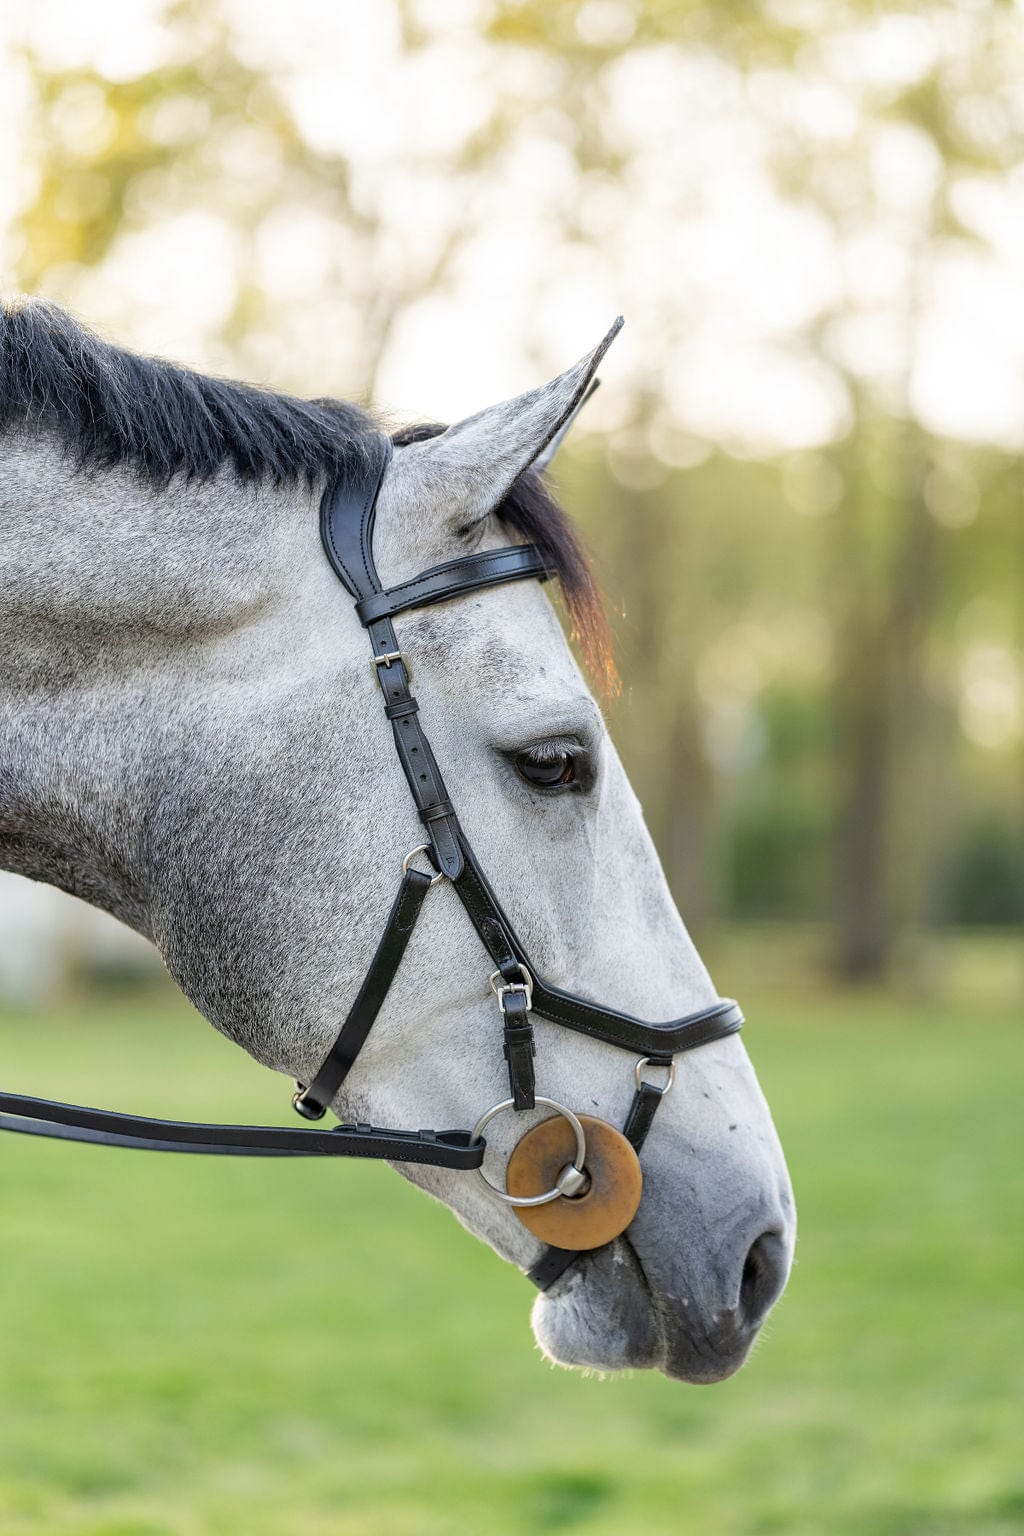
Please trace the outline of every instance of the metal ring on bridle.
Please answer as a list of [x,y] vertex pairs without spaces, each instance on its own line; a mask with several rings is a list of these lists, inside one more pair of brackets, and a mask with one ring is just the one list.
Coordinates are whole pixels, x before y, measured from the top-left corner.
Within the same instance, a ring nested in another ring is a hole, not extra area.
[[[407,875],[412,860],[419,853],[429,853],[431,849],[431,844],[422,844],[412,849],[404,858],[402,862],[402,872],[403,876]],[[446,878],[443,870],[432,874],[431,886]]]
[[[571,1195],[580,1192],[585,1175],[586,1138],[582,1125],[573,1112],[555,1101],[538,1095],[535,1099],[536,1105],[549,1108],[565,1118],[573,1130],[576,1142],[575,1159],[558,1175],[558,1182],[554,1188],[538,1196],[526,1197],[515,1197],[500,1189],[488,1179],[481,1168],[474,1170],[490,1192],[502,1202],[514,1207],[534,1207],[547,1204],[563,1195]],[[479,1140],[489,1123],[499,1114],[514,1107],[514,1100],[510,1098],[495,1105],[480,1118],[473,1129],[471,1138],[474,1143]]]
[[635,1069],[635,1078],[636,1088],[638,1092],[645,1083],[642,1073],[645,1067],[651,1065],[663,1067],[669,1072],[667,1080],[661,1091],[663,1095],[669,1093],[675,1081],[676,1065],[674,1058],[667,1062],[653,1062],[650,1057],[643,1057],[637,1061]]

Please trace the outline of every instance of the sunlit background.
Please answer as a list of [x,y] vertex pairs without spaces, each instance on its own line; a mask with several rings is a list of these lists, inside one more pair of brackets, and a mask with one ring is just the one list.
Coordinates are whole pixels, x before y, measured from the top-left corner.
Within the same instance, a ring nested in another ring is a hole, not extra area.
[[[1017,1063],[1024,964],[1024,10],[992,0],[888,6],[857,0],[517,0],[42,0],[0,8],[0,289],[53,297],[114,341],[280,389],[368,401],[389,422],[455,419],[557,373],[595,343],[619,311],[628,321],[555,478],[590,542],[612,613],[624,692],[607,709],[682,910],[724,989],[780,1030],[766,1064],[804,1207],[804,1285],[753,1368],[773,1371],[712,1408],[663,1413],[652,1384],[636,1384],[629,1411],[659,1445],[695,1437],[710,1457],[707,1487],[663,1457],[626,1512],[603,1495],[582,1439],[569,1473],[493,1529],[674,1530],[743,1533],[999,1536],[1024,1529],[1024,1495],[997,1446],[1019,1444],[1020,1358],[1009,1342],[1011,1212],[1022,1205],[1005,1165],[1021,1156],[994,1104]],[[146,947],[70,900],[4,876],[0,891],[0,991],[40,1022],[54,1006],[105,1018],[112,980],[151,987]],[[60,1509],[16,1483],[5,1530],[106,1534],[119,1512],[116,1489],[91,1525],[69,1472]],[[528,1359],[515,1389],[600,1440],[602,1417]],[[410,1489],[373,1530],[448,1531],[428,1471],[408,1472]],[[118,1533],[234,1530],[209,1488],[197,1515],[144,1512]],[[795,1482],[758,1494],[777,1466],[765,1400],[787,1405]],[[281,1486],[243,1500],[250,1534],[289,1529]],[[334,1398],[293,1442],[309,1464],[335,1444]],[[527,1344],[480,1312],[478,1348],[506,1362]],[[455,1283],[479,1298],[497,1268],[471,1258]],[[523,1471],[475,1441],[474,1462],[514,1481]],[[486,1478],[449,1495],[484,1521]],[[438,1411],[458,1454],[464,1411],[447,1398]],[[189,1114],[197,1076],[181,1066],[173,1109]],[[901,1346],[878,1328],[882,1294],[901,1317]],[[425,1227],[417,1265],[434,1264],[441,1224]],[[348,1532],[334,1517],[303,1512],[307,1531]],[[83,1033],[65,1020],[56,1037],[73,1057]],[[611,1412],[605,1459],[629,1436]],[[433,1314],[404,1346],[418,1360]],[[196,1400],[221,1402],[205,1377]]]
[[1024,543],[1019,456],[1024,439],[1024,113],[1021,11],[998,3],[889,8],[782,0],[742,13],[731,6],[583,3],[181,3],[49,3],[5,9],[0,186],[3,287],[56,297],[116,341],[273,386],[371,401],[389,420],[454,419],[565,367],[622,311],[629,322],[558,478],[589,536],[614,610],[626,692],[617,730],[684,912],[694,929],[750,918],[821,924],[821,958],[846,976],[882,975],[907,938],[920,980],[939,985],[934,938],[952,924],[1014,925],[1024,913]]

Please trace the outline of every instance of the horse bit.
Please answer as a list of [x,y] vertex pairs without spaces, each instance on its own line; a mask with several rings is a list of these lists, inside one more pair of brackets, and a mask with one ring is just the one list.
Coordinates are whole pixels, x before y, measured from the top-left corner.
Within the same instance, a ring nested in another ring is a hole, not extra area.
[[[411,670],[391,622],[396,614],[508,582],[551,575],[535,545],[517,545],[449,560],[391,588],[382,588],[371,552],[377,499],[393,451],[390,439],[379,433],[370,443],[375,461],[359,480],[349,478],[328,488],[321,504],[321,538],[331,567],[352,598],[372,645],[372,664],[402,766],[428,839],[404,858],[401,881],[376,952],[337,1038],[310,1084],[297,1084],[292,1106],[306,1120],[320,1120],[350,1071],[388,994],[430,887],[446,878],[461,901],[492,963],[489,984],[501,1016],[510,1095],[481,1116],[472,1131],[404,1131],[347,1123],[325,1130],[155,1120],[0,1092],[0,1130],[155,1150],[265,1156],[356,1156],[474,1171],[495,1198],[507,1203],[546,1245],[528,1277],[544,1291],[585,1251],[609,1243],[626,1229],[639,1204],[642,1180],[638,1156],[658,1107],[673,1083],[676,1055],[737,1032],[744,1021],[737,1003],[727,999],[673,1021],[650,1024],[547,983],[534,966],[481,869],[455,813],[410,692]],[[580,1114],[535,1092],[533,1014],[636,1055],[635,1092],[621,1133],[602,1120]],[[555,1113],[524,1134],[509,1157],[504,1191],[484,1174],[485,1128],[502,1113],[530,1111],[539,1105]],[[412,861],[423,853],[433,867],[424,873]]]

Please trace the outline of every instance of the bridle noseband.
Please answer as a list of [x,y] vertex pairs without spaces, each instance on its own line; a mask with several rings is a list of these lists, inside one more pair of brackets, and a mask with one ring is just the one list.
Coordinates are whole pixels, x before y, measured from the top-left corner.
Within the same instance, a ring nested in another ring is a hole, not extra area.
[[[68,1139],[166,1150],[273,1156],[358,1156],[476,1171],[495,1195],[520,1209],[575,1195],[584,1182],[585,1134],[573,1111],[535,1094],[533,1014],[636,1055],[635,1093],[621,1134],[639,1153],[660,1103],[673,1082],[675,1056],[736,1032],[744,1021],[737,1003],[726,999],[676,1020],[653,1024],[595,1003],[546,981],[527,953],[486,878],[461,827],[419,717],[418,704],[411,691],[410,666],[391,621],[400,613],[500,584],[550,575],[538,550],[532,545],[513,546],[447,561],[393,587],[383,589],[372,555],[377,497],[393,452],[389,438],[378,434],[374,464],[360,481],[347,480],[328,488],[321,503],[321,535],[328,562],[352,598],[371,645],[371,659],[396,749],[427,838],[404,859],[400,883],[376,952],[338,1036],[309,1085],[298,1085],[292,1105],[307,1120],[321,1119],[348,1075],[388,994],[430,887],[443,878],[450,882],[490,958],[488,981],[501,1015],[511,1096],[482,1115],[473,1131],[394,1131],[363,1125],[339,1125],[329,1130],[213,1125],[144,1119],[0,1092],[0,1129]],[[518,1198],[496,1188],[483,1174],[484,1128],[499,1112],[532,1110],[539,1103],[552,1108],[570,1124],[576,1151],[548,1191]],[[578,1257],[574,1250],[548,1246],[528,1276],[544,1290]],[[412,859],[422,854],[431,862],[429,873],[416,867]],[[665,1070],[665,1083],[655,1084],[647,1073]]]

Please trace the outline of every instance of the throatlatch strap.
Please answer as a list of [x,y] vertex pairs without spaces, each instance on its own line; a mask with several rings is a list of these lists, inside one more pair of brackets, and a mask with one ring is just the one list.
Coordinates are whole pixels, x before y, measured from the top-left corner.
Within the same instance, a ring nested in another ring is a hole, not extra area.
[[425,897],[432,883],[432,876],[411,867],[404,875],[383,934],[358,994],[332,1047],[310,1085],[300,1090],[292,1102],[296,1111],[306,1119],[318,1119],[323,1116],[355,1061],[385,1000],[406,949]]

